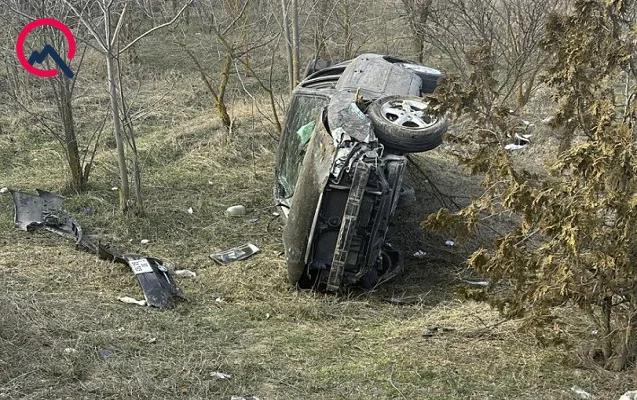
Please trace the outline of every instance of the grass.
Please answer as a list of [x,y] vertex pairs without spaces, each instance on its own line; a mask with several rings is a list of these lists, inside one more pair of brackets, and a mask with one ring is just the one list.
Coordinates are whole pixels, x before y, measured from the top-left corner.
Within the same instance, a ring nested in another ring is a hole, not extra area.
[[[439,207],[436,191],[415,172],[411,177],[419,195],[416,203],[397,213],[389,237],[405,251],[407,262],[405,276],[367,293],[354,290],[340,296],[297,291],[286,286],[280,220],[272,216],[271,183],[276,144],[268,132],[271,128],[238,100],[233,107],[237,125],[230,141],[209,108],[178,107],[192,100],[191,84],[179,86],[160,107],[137,123],[148,216],[123,218],[116,213],[117,170],[113,150],[102,146],[88,191],[67,197],[67,206],[88,232],[112,243],[117,249],[165,258],[177,267],[197,271],[198,277],[178,281],[189,300],[168,311],[122,304],[116,300],[120,296],[143,297],[134,277],[127,269],[75,250],[70,243],[42,232],[28,233],[12,229],[13,207],[8,195],[0,198],[0,399],[103,398],[229,399],[233,395],[255,395],[263,399],[465,399],[469,398],[570,399],[572,386],[579,386],[606,399],[614,399],[633,386],[635,371],[613,374],[593,368],[576,368],[574,350],[540,347],[528,332],[520,332],[515,322],[502,322],[496,313],[481,304],[454,299],[453,288],[463,274],[464,246],[444,247],[445,238],[420,230],[419,221]],[[66,177],[59,167],[62,157],[57,143],[16,126],[12,140],[0,135],[0,185],[23,190],[63,188]],[[457,195],[460,202],[478,190],[476,182],[465,175],[442,148],[417,158],[441,193]],[[208,254],[247,242],[255,243],[262,251],[248,260],[221,267],[211,261]],[[226,206],[243,203],[250,212],[245,218],[231,219],[224,216]],[[586,334],[587,327],[569,310],[564,311],[573,315],[572,338]],[[429,254],[422,261],[409,256],[421,248]],[[385,300],[403,296],[412,302],[395,305]],[[214,371],[233,375],[225,381],[214,376]],[[252,215],[261,217],[255,225],[247,220]],[[153,87],[159,91],[163,82],[155,82]]]

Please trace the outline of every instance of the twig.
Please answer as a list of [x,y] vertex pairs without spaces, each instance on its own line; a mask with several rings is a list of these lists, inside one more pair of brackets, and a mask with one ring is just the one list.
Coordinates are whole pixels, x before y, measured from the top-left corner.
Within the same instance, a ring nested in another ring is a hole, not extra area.
[[[407,157],[411,164],[419,173],[423,175],[429,184],[436,193],[440,196],[449,199],[449,201],[459,210],[463,208],[460,205],[454,201],[452,196],[443,193],[431,180],[423,168],[419,165],[411,154],[409,154],[405,157]],[[439,199],[442,206],[447,206],[444,201]]]

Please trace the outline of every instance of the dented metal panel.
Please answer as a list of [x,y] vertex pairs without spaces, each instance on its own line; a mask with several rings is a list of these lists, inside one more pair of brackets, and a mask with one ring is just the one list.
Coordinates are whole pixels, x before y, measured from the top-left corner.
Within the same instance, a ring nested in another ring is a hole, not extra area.
[[296,185],[286,224],[283,231],[283,241],[286,251],[286,260],[290,279],[299,280],[305,268],[305,255],[315,214],[320,198],[329,178],[336,150],[331,137],[327,132],[323,123],[319,119],[307,147],[306,153],[299,174],[304,179],[299,179]]

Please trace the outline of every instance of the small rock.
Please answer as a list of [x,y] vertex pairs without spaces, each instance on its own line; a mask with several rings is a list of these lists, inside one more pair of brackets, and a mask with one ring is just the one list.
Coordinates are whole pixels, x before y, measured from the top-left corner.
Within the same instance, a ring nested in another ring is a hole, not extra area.
[[194,272],[186,269],[184,270],[176,270],[174,273],[175,276],[183,278],[193,278],[197,276],[198,275]]
[[261,399],[255,396],[246,396],[248,397],[240,396],[232,396],[230,400],[259,400]]
[[187,209],[188,214],[191,214],[191,216],[194,212],[193,208],[191,207]]
[[119,189],[117,188],[119,187],[115,186],[111,188],[112,191],[116,191]]
[[280,213],[276,212],[273,212],[272,215],[276,217],[280,216]]
[[76,354],[78,352],[77,349],[73,348],[65,348],[64,351],[65,354]]
[[1,189],[0,187],[0,194],[3,194],[8,192],[10,190],[6,187],[2,187]]
[[252,217],[248,220],[249,222],[255,224],[253,223],[257,223],[260,219],[260,217],[258,216],[254,216]]
[[84,215],[92,215],[93,213],[92,209],[88,208],[85,208],[83,211]]
[[147,239],[142,239],[141,242],[141,244],[148,244],[150,241]]
[[241,205],[235,205],[228,208],[227,208],[226,212],[226,216],[234,217],[243,216],[245,215],[246,211],[245,206]]
[[449,247],[453,247],[455,246],[455,242],[452,240],[447,240],[445,243],[445,245]]

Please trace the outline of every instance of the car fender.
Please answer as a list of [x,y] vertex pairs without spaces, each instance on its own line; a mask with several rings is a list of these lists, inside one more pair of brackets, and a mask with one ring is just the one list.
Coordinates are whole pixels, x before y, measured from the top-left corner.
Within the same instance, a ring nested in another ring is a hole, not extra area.
[[336,150],[332,138],[327,131],[323,123],[319,117],[307,147],[295,189],[286,224],[283,230],[283,241],[288,271],[288,276],[290,283],[295,284],[301,277],[305,268],[305,261],[313,225],[317,210],[320,204],[320,198],[326,186],[331,172]]

